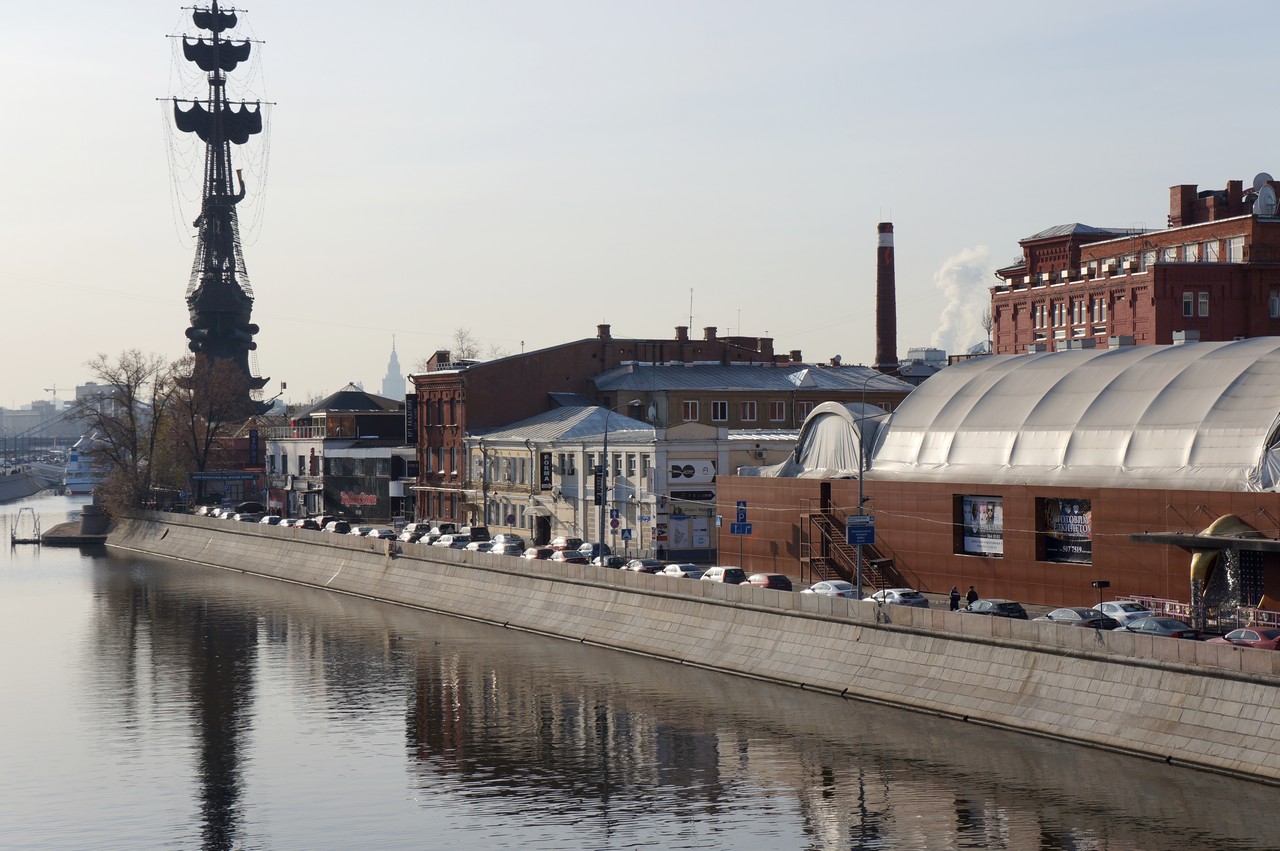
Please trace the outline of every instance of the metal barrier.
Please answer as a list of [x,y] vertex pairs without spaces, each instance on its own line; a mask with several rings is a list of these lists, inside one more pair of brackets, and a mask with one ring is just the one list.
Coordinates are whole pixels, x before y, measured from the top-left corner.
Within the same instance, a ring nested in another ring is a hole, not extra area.
[[[1210,619],[1220,627],[1238,628],[1244,626],[1252,626],[1280,628],[1280,611],[1242,606],[1236,609],[1234,615],[1226,618],[1218,618],[1211,613]],[[1140,603],[1159,615],[1172,617],[1189,622],[1194,608],[1189,603],[1163,598],[1140,596],[1130,596],[1126,598]]]

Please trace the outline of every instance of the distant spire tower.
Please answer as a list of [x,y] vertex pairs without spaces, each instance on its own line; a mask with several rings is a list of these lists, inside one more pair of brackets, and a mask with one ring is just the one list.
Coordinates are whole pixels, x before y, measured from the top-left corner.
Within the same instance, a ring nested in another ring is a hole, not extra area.
[[893,225],[889,221],[878,224],[876,283],[876,358],[872,368],[885,373],[895,372],[899,367],[897,353],[896,296]]
[[245,196],[245,185],[238,169],[239,189],[235,191],[232,176],[231,144],[242,145],[264,129],[260,104],[240,103],[237,109],[226,98],[226,75],[250,57],[251,43],[247,38],[237,44],[222,34],[238,25],[237,12],[220,10],[216,0],[209,8],[193,8],[193,25],[210,33],[192,40],[182,36],[183,57],[208,73],[208,94],[204,100],[173,99],[174,118],[178,131],[196,134],[206,146],[201,213],[193,224],[198,229],[196,253],[186,294],[190,323],[186,333],[189,348],[196,356],[196,373],[212,371],[216,361],[230,362],[243,377],[245,409],[251,411],[263,407],[252,399],[252,392],[261,390],[269,380],[252,374],[248,353],[257,348],[253,338],[260,328],[251,322],[253,295],[243,257],[235,207]]
[[401,369],[395,346],[395,339],[393,334],[393,343],[392,350],[386,373],[382,382],[382,396],[393,399],[403,399],[406,392],[406,381]]

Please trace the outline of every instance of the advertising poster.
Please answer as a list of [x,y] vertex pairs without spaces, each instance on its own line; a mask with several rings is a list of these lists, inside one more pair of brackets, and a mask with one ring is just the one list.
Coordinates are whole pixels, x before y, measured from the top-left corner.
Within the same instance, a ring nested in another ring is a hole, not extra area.
[[1075,499],[1047,499],[1040,500],[1042,507],[1039,532],[1043,535],[1045,561],[1090,564],[1092,558],[1091,500]]
[[975,496],[962,496],[963,554],[998,556],[1003,556],[1003,497]]

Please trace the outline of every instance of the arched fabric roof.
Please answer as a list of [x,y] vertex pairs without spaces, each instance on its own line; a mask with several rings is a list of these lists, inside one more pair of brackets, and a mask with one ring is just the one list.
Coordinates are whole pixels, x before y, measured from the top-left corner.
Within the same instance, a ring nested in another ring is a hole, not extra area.
[[1275,448],[1280,399],[1280,337],[1262,337],[1233,342],[1129,347],[976,358],[942,370],[912,392],[880,430],[870,458],[868,478],[1059,485],[1251,491],[1275,490],[1280,479],[1280,451]]
[[874,440],[877,428],[890,415],[883,409],[870,404],[829,402],[818,404],[803,422],[794,453],[783,463],[762,467],[740,467],[737,474],[745,476],[814,478],[856,478],[859,472],[859,456],[864,434],[868,449]]

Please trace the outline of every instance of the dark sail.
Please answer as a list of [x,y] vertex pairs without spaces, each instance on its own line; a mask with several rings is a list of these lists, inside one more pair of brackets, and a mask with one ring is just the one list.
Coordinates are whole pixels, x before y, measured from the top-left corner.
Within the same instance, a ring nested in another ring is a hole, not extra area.
[[[261,132],[263,128],[262,117],[259,105],[252,106],[242,103],[237,111],[229,104],[224,104],[220,110],[221,138],[226,141],[240,145],[246,144],[250,136]],[[195,132],[203,142],[208,143],[216,139],[216,128],[214,127],[213,114],[199,101],[193,102],[191,109],[185,111],[181,109],[178,101],[174,98],[174,111],[175,123],[181,132]]]
[[216,6],[211,10],[195,9],[193,13],[193,20],[196,27],[218,33],[234,28],[239,23],[234,11],[225,11],[217,10]]
[[203,71],[210,72],[219,69],[225,72],[233,71],[239,63],[247,61],[251,51],[251,43],[247,40],[238,44],[228,41],[199,39],[191,41],[183,37],[183,52],[186,59],[193,62]]

